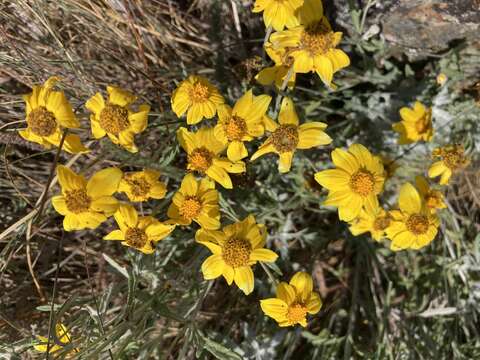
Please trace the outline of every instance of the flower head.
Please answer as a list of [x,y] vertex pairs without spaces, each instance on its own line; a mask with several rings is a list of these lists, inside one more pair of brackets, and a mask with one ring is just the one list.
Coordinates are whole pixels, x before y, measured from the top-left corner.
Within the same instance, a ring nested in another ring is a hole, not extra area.
[[351,222],[349,228],[354,237],[367,232],[370,232],[373,239],[377,241],[382,240],[385,236],[385,230],[390,224],[391,218],[388,212],[386,211],[376,203],[372,204],[368,201],[365,205],[364,209],[361,210],[359,216]]
[[121,169],[115,168],[108,168],[101,170],[96,173],[87,181],[83,176],[75,174],[74,172],[65,166],[59,165],[57,168],[57,175],[61,187],[62,195],[52,197],[52,205],[58,213],[65,216],[63,222],[64,229],[68,231],[85,229],[86,228],[93,229],[97,227],[116,211],[118,207],[118,201],[112,195],[117,191],[122,175]]
[[441,160],[434,162],[430,167],[428,171],[428,176],[431,178],[441,176],[439,183],[442,185],[447,185],[452,174],[466,167],[471,161],[466,157],[463,145],[456,144],[454,145],[450,145],[434,149],[432,153],[432,158],[441,158]]
[[298,11],[298,17],[302,25],[286,30],[276,32],[271,35],[270,41],[275,49],[283,49],[287,52],[285,56],[293,58],[293,68],[296,73],[301,73],[316,72],[324,83],[328,86],[331,86],[334,73],[346,67],[350,64],[350,58],[341,50],[336,48],[340,42],[342,37],[342,32],[333,32],[328,20],[323,15],[323,7],[320,0],[314,0],[310,1],[306,0],[304,4]]
[[315,174],[315,180],[321,185],[329,190],[328,196],[323,204],[338,207],[339,215],[339,219],[349,222],[358,217],[362,209],[368,202],[371,209],[378,207],[378,202],[377,195],[382,191],[385,179],[385,172],[380,158],[371,154],[363,145],[357,144],[352,144],[347,151],[340,149],[335,149],[332,153],[332,160],[337,169],[332,169],[321,171]]
[[[35,350],[45,353],[53,353],[63,349],[71,343],[71,336],[66,326],[58,322],[55,326],[55,335],[56,339],[51,338],[50,341],[45,337],[41,336],[37,336],[39,343],[34,346]],[[78,353],[80,349],[74,348],[68,353]]]
[[206,280],[214,279],[222,275],[230,286],[233,282],[247,295],[253,291],[254,285],[254,275],[251,266],[258,261],[265,262],[274,262],[279,256],[272,251],[264,248],[266,237],[265,227],[256,223],[255,217],[251,215],[242,221],[225,227],[220,231],[213,231],[201,229],[197,231],[196,236],[197,242],[207,247],[213,254],[206,259],[202,265],[202,272]]
[[108,100],[105,102],[101,94],[97,93],[86,102],[86,108],[93,113],[90,117],[93,136],[97,139],[99,139],[107,135],[113,143],[120,145],[130,152],[134,153],[139,150],[134,143],[134,136],[144,131],[147,127],[148,117],[150,106],[145,104],[139,106],[138,111],[134,111],[130,106],[136,101],[136,96],[125,90],[111,86],[107,86]]
[[[19,131],[19,135],[26,140],[37,143],[47,148],[54,146],[59,147],[62,137],[62,128],[71,129],[79,128],[80,125],[74,114],[71,106],[62,91],[56,91],[52,90],[59,79],[58,77],[51,77],[41,86],[33,86],[32,93],[23,96],[26,106],[26,115],[27,129]],[[78,135],[72,134],[67,134],[64,141],[62,149],[70,153],[82,153],[90,151],[82,144]]]
[[272,26],[277,31],[282,31],[285,27],[290,28],[299,25],[298,20],[295,15],[295,11],[301,6],[303,5],[304,0],[256,0],[252,12],[257,13],[263,11],[263,18],[266,27]]
[[267,95],[253,96],[252,90],[249,90],[238,100],[232,109],[227,105],[221,106],[218,111],[219,119],[218,123],[214,129],[215,136],[223,142],[228,143],[227,152],[228,158],[232,161],[238,161],[248,156],[248,152],[243,142],[254,140],[254,138],[262,136],[264,132],[263,119],[267,111],[272,97]]
[[196,172],[202,176],[206,175],[226,188],[231,189],[233,186],[230,177],[227,173],[240,173],[245,172],[245,164],[241,161],[233,162],[219,155],[226,149],[226,143],[217,138],[214,133],[214,128],[203,127],[196,132],[191,132],[182,127],[177,132],[177,138],[182,148],[187,152],[188,158],[187,169]]
[[422,176],[417,176],[415,179],[415,184],[418,191],[421,197],[427,208],[428,208],[432,211],[436,211],[438,209],[442,209],[447,207],[444,201],[444,197],[442,193],[438,190],[431,188],[427,180]]
[[268,138],[251,157],[252,161],[268,153],[273,152],[279,154],[279,164],[278,168],[281,173],[290,171],[291,166],[294,153],[296,149],[306,149],[322,145],[327,145],[333,141],[324,131],[328,125],[321,122],[310,122],[300,125],[298,117],[293,102],[290,98],[285,97],[282,101],[281,107],[278,119],[279,125],[268,118],[264,118],[264,120],[269,119],[267,122],[267,130],[271,131],[271,135]]
[[433,136],[432,117],[432,113],[431,108],[426,109],[424,105],[417,101],[414,105],[413,109],[406,107],[400,108],[400,114],[402,121],[392,125],[393,130],[399,133],[400,137],[398,141],[399,145],[408,144],[422,140],[427,142],[431,140]]
[[119,185],[118,191],[126,194],[130,201],[135,202],[141,202],[146,201],[150,198],[157,199],[164,199],[166,192],[166,187],[164,183],[159,181],[160,172],[152,169],[144,169],[143,171],[137,172],[124,173]]
[[262,300],[260,301],[261,307],[264,313],[278,322],[279,326],[283,327],[292,326],[299,324],[305,328],[307,324],[306,314],[317,314],[322,306],[322,302],[318,293],[313,292],[313,282],[311,276],[304,272],[298,272],[291,278],[290,283],[282,282],[277,285],[276,293],[276,297]]
[[[271,43],[267,42],[265,45],[265,50],[268,56],[274,61],[275,65],[270,67],[267,67],[261,70],[254,78],[261,84],[266,86],[275,83],[276,87],[280,89],[282,86],[287,76],[292,65],[292,59],[286,56],[287,51],[281,48],[279,49],[274,49]],[[296,78],[296,74],[293,72],[288,80],[287,84],[290,89],[293,89],[295,84]]]
[[192,221],[196,222],[203,228],[207,230],[217,230],[220,226],[220,214],[218,202],[218,193],[215,189],[215,183],[211,180],[207,178],[198,181],[192,173],[188,173],[182,181],[179,191],[174,194],[172,202],[168,210],[167,214],[173,223],[183,225],[190,225]]
[[414,249],[419,249],[429,244],[436,236],[439,224],[439,220],[435,213],[432,213],[425,205],[419,193],[412,184],[406,183],[401,188],[399,198],[399,210],[392,210],[390,213],[392,220],[386,230],[387,237],[392,241],[391,245],[391,249],[396,251],[409,248]]
[[193,125],[198,123],[204,118],[210,119],[214,117],[217,111],[219,105],[224,104],[224,99],[220,94],[216,87],[209,83],[208,80],[201,76],[191,75],[186,80],[182,81],[173,93],[171,100],[172,108],[175,114],[180,117],[187,112],[187,124]]
[[114,230],[104,237],[104,240],[121,240],[123,245],[134,248],[146,254],[150,254],[154,252],[154,244],[168,236],[174,229],[176,225],[162,223],[151,216],[143,216],[139,217],[134,207],[130,205],[120,205],[114,216],[119,228],[118,230]]

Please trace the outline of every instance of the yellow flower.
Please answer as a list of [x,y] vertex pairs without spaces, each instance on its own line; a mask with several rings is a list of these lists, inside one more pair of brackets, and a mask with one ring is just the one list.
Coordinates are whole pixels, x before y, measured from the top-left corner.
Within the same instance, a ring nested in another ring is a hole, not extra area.
[[227,104],[219,107],[218,112],[219,120],[214,129],[214,134],[220,141],[228,144],[227,151],[227,156],[230,161],[238,161],[248,156],[248,152],[243,142],[250,141],[264,134],[263,118],[266,114],[272,97],[267,95],[253,96],[252,90],[249,90],[238,100],[232,110]]
[[196,232],[196,241],[207,247],[213,254],[206,259],[202,265],[202,270],[204,278],[208,280],[214,279],[222,275],[230,286],[233,282],[247,295],[253,291],[254,285],[254,275],[251,267],[258,261],[265,262],[274,262],[279,256],[269,249],[265,249],[266,231],[264,225],[256,224],[255,217],[251,215],[242,221],[231,225],[226,226],[220,231],[213,231],[201,229]]
[[427,108],[418,101],[414,105],[413,109],[406,107],[400,108],[400,114],[402,121],[392,125],[393,130],[399,133],[400,137],[397,144],[408,144],[422,140],[427,142],[431,141],[433,134],[431,108]]
[[367,232],[370,232],[374,240],[379,241],[385,237],[385,230],[390,224],[391,218],[388,212],[378,205],[378,203],[372,204],[368,201],[365,205],[364,209],[361,210],[359,216],[351,222],[349,228],[354,237]]
[[187,169],[194,171],[203,176],[206,175],[227,189],[231,189],[233,186],[230,177],[227,173],[240,173],[245,172],[245,164],[241,161],[233,162],[219,155],[226,149],[226,143],[220,140],[215,137],[213,128],[204,127],[195,132],[191,132],[182,127],[177,132],[177,138],[181,146],[188,153],[187,165]]
[[281,173],[286,173],[290,170],[294,153],[296,149],[306,149],[322,145],[330,144],[332,140],[324,131],[328,125],[321,122],[310,122],[299,125],[299,120],[293,102],[290,98],[285,97],[282,102],[277,124],[267,117],[263,117],[267,125],[267,130],[273,132],[268,138],[252,156],[251,162],[259,157],[271,152],[279,154],[279,164],[278,168]]
[[255,13],[263,12],[263,18],[266,27],[272,26],[277,31],[282,31],[285,27],[290,28],[300,25],[296,17],[295,14],[296,9],[303,5],[304,0],[256,0],[252,11]]
[[[71,343],[71,336],[66,327],[62,323],[57,323],[55,327],[56,338],[58,339],[59,343],[56,342],[52,335],[49,342],[48,338],[41,336],[37,336],[40,343],[34,346],[35,350],[41,352],[50,354],[62,350],[66,346]],[[79,348],[71,348],[73,349],[66,354],[79,353]]]
[[112,195],[117,191],[122,175],[121,169],[115,168],[108,168],[101,170],[96,173],[87,181],[83,176],[75,174],[74,172],[65,166],[59,165],[57,168],[57,174],[63,195],[54,196],[52,199],[52,204],[56,211],[65,217],[63,221],[64,229],[68,231],[77,230],[88,228],[93,229],[97,227],[116,211],[118,207],[118,201]]
[[437,216],[428,209],[423,202],[419,193],[412,184],[406,183],[401,187],[399,198],[399,206],[400,210],[392,210],[390,213],[392,220],[389,226],[386,230],[387,236],[392,242],[391,249],[395,251],[409,248],[414,249],[419,249],[429,244],[436,236],[439,224],[439,220]]
[[318,293],[313,292],[313,282],[311,276],[304,272],[298,272],[291,278],[290,283],[282,282],[277,285],[276,294],[276,298],[265,299],[260,301],[261,307],[264,313],[278,322],[279,326],[284,327],[293,326],[299,324],[305,328],[307,324],[306,314],[317,314],[323,304]]
[[431,189],[429,184],[427,180],[422,176],[417,176],[415,179],[416,183],[416,187],[419,192],[422,199],[427,207],[432,211],[436,211],[436,209],[441,209],[446,208],[446,203],[445,205],[443,194],[439,190]]
[[146,254],[150,254],[154,252],[154,247],[156,243],[169,235],[174,229],[176,225],[166,224],[161,222],[151,216],[145,216],[139,217],[135,209],[132,205],[120,205],[114,217],[118,225],[119,229],[111,232],[102,239],[107,240],[121,240],[123,245],[134,248]]
[[138,111],[134,111],[130,105],[136,101],[137,97],[125,90],[111,86],[107,86],[108,100],[106,103],[101,94],[97,93],[86,102],[86,108],[93,113],[90,117],[93,136],[97,139],[99,139],[107,135],[114,144],[119,144],[130,152],[134,153],[139,150],[134,143],[134,136],[144,131],[147,127],[148,117],[150,106],[146,104],[139,105]]
[[224,99],[220,94],[216,87],[209,83],[208,80],[201,76],[191,75],[186,80],[182,81],[175,91],[173,92],[171,100],[172,109],[177,116],[180,117],[187,111],[187,124],[193,125],[198,123],[204,118],[210,119],[214,117],[217,111],[219,105],[224,104]]
[[448,79],[448,77],[443,73],[439,73],[436,78],[436,81],[439,86],[443,86],[446,82]]
[[466,157],[463,145],[456,144],[454,145],[450,145],[434,149],[432,153],[433,158],[441,158],[441,160],[434,162],[430,167],[428,171],[428,176],[431,178],[441,176],[439,184],[443,185],[447,185],[452,174],[466,167],[471,161]]
[[[261,84],[267,86],[275,83],[276,87],[280,89],[285,81],[285,78],[288,74],[289,70],[293,63],[291,59],[285,56],[287,50],[283,49],[274,49],[270,42],[265,44],[265,50],[269,57],[274,61],[275,65],[273,66],[262,69],[254,78]],[[290,77],[287,84],[290,89],[293,89],[295,84],[296,78],[296,74],[293,72]]]
[[[58,147],[61,141],[63,128],[72,129],[79,128],[80,125],[74,114],[71,106],[62,91],[53,91],[52,89],[60,78],[56,77],[51,77],[41,86],[33,86],[32,93],[23,96],[26,106],[26,115],[27,129],[19,131],[19,135],[26,140],[37,143],[48,149],[54,146]],[[65,138],[62,149],[70,153],[84,153],[90,151],[82,145],[78,135],[68,134]]]
[[328,196],[323,204],[338,207],[339,215],[339,219],[349,222],[358,217],[362,208],[364,208],[368,202],[371,208],[376,208],[378,203],[377,195],[382,191],[385,179],[385,172],[380,158],[371,154],[363,145],[358,144],[354,144],[349,147],[348,151],[341,149],[335,149],[332,153],[332,160],[337,169],[332,169],[321,171],[315,174],[315,180],[321,185],[329,190]]
[[160,172],[152,169],[144,169],[144,171],[125,173],[119,185],[118,191],[126,194],[130,201],[135,202],[141,202],[146,201],[150,198],[157,199],[164,199],[166,192],[166,187],[164,183],[159,181]]
[[218,202],[219,200],[218,193],[215,189],[215,183],[209,179],[204,179],[197,181],[191,172],[183,178],[179,191],[174,194],[171,205],[168,209],[167,215],[174,223],[182,225],[190,225],[193,220],[206,230],[215,230],[220,228],[220,214]]
[[287,58],[292,56],[294,72],[301,73],[316,72],[327,86],[331,86],[334,73],[346,67],[350,64],[350,60],[346,53],[336,48],[342,39],[342,32],[333,32],[328,20],[323,15],[323,8],[320,0],[306,2],[299,10],[299,18],[302,25],[290,29],[277,32],[272,34],[270,40],[275,49],[285,49]]

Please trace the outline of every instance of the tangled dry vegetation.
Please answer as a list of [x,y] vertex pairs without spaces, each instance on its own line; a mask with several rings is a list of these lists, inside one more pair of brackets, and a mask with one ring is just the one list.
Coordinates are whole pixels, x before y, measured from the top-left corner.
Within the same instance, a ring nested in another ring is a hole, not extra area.
[[[335,76],[340,89],[329,92],[317,77],[306,75],[298,81],[294,95],[296,105],[303,118],[325,121],[334,143],[326,149],[310,149],[297,156],[291,172],[280,176],[273,158],[247,163],[247,173],[233,176],[234,190],[220,190],[220,204],[223,222],[235,222],[251,213],[268,228],[268,246],[279,254],[278,262],[266,270],[285,280],[300,269],[311,273],[324,304],[320,312],[310,319],[308,327],[281,328],[261,312],[258,301],[272,295],[273,283],[257,264],[255,292],[248,296],[223,281],[204,281],[200,268],[209,251],[194,244],[194,228],[184,228],[162,241],[153,255],[147,256],[100,238],[114,227],[111,223],[102,224],[101,231],[64,232],[60,217],[50,205],[49,196],[58,193],[57,184],[44,196],[56,163],[69,164],[87,174],[113,165],[129,171],[149,167],[160,170],[168,190],[166,199],[145,203],[142,210],[163,218],[184,174],[186,156],[176,142],[175,131],[186,123],[171,111],[170,98],[178,83],[192,73],[207,76],[232,104],[252,85],[275,96],[275,89],[256,85],[253,76],[268,63],[262,51],[265,30],[260,16],[251,13],[252,1],[179,0],[43,1],[0,1],[0,231],[0,359],[45,358],[32,348],[38,335],[46,336],[57,321],[69,325],[73,344],[55,354],[61,358],[77,348],[76,358],[149,359],[164,358],[273,359],[402,358],[472,359],[480,357],[480,235],[480,185],[478,147],[480,143],[478,74],[472,75],[480,54],[479,45],[453,44],[446,51],[409,60],[401,49],[386,42],[377,26],[383,7],[374,1],[344,3],[324,2],[332,23],[346,34],[342,47],[351,57],[351,66]],[[364,144],[373,152],[396,159],[400,166],[385,195],[387,203],[394,204],[401,184],[428,169],[432,147],[461,141],[472,160],[470,166],[455,178],[445,193],[446,210],[441,213],[440,233],[429,246],[419,251],[393,252],[367,235],[354,237],[332,208],[320,206],[327,193],[314,180],[314,172],[330,167],[330,150],[355,142]],[[25,120],[25,106],[21,96],[53,74],[57,76],[82,125],[81,136],[88,139],[89,119],[83,103],[110,83],[130,90],[151,106],[148,129],[135,139],[140,151],[134,155],[106,141],[90,141],[91,153],[80,156],[48,150],[20,138],[16,131]],[[398,120],[398,110],[418,99],[431,105],[437,133],[432,144],[399,147],[390,125]],[[436,76],[443,72],[449,80],[440,87]]]

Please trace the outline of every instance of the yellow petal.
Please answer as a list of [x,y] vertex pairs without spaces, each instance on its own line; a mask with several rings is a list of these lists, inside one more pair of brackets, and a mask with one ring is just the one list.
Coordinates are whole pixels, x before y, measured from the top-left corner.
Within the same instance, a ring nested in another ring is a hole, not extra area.
[[447,168],[443,162],[444,161],[437,161],[431,165],[428,171],[428,176],[431,178],[437,177],[447,170]]
[[344,170],[348,173],[352,174],[357,171],[359,167],[358,163],[353,155],[343,149],[337,148],[332,152],[331,157],[332,155],[332,160],[335,166]]
[[121,170],[117,168],[112,167],[101,170],[94,174],[89,180],[87,184],[87,194],[93,198],[97,198],[103,196],[109,196],[115,193],[122,178],[123,174]]
[[225,264],[221,255],[215,254],[208,257],[203,263],[201,267],[202,272],[205,280],[209,280],[214,279],[222,275]]
[[278,118],[279,123],[283,125],[288,124],[294,125],[298,125],[299,121],[298,116],[295,109],[294,104],[291,98],[285,97],[284,97],[281,104],[280,112]]
[[262,156],[268,153],[275,152],[275,149],[272,143],[267,141],[263,144],[260,147],[251,157],[250,160],[253,161]]
[[130,92],[117,87],[111,86],[107,86],[107,91],[109,95],[109,102],[123,107],[126,106],[130,105],[132,103],[136,100],[136,96],[135,96],[131,93]]
[[79,128],[80,124],[76,118],[73,112],[72,108],[70,104],[66,98],[63,92],[58,91],[54,91],[49,94],[46,105],[47,110],[53,113],[58,123],[62,126],[66,128]]
[[58,180],[61,186],[63,191],[66,191],[85,188],[86,184],[84,177],[76,174],[70,169],[60,164],[57,168],[57,172]]
[[63,149],[68,152],[72,154],[85,153],[89,152],[90,150],[83,145],[79,136],[75,134],[68,134],[65,138],[63,145]]
[[177,139],[180,145],[187,153],[191,153],[196,146],[194,138],[192,133],[187,130],[186,128],[182,127],[177,130]]
[[281,317],[282,316],[286,316],[288,309],[288,305],[282,299],[274,298],[268,298],[270,299],[265,299],[260,301],[261,308],[264,313],[268,316],[275,318]]
[[288,305],[292,304],[295,300],[296,296],[295,288],[291,285],[285,282],[281,282],[277,285],[276,292],[276,297],[282,300]]
[[67,215],[67,213],[69,213],[68,209],[66,205],[66,200],[64,196],[55,196],[51,198],[52,205],[57,212],[62,215]]
[[132,205],[121,204],[117,211],[114,215],[116,221],[122,231],[126,231],[127,227],[133,228],[137,226],[138,222],[138,216],[137,212]]
[[111,196],[102,196],[92,201],[91,205],[91,209],[96,210],[94,211],[102,212],[109,216],[116,212],[118,208],[119,204],[117,199]]
[[234,279],[235,284],[246,294],[244,295],[248,295],[253,291],[254,287],[254,277],[252,269],[248,266],[243,266],[245,267],[239,267],[234,269],[235,272]]
[[125,239],[124,233],[120,230],[115,230],[111,232],[103,237],[104,240],[120,240],[124,241]]
[[298,128],[299,141],[297,145],[297,149],[306,149],[322,145],[326,145],[331,143],[332,139],[324,131],[327,125],[320,122],[313,122],[309,123],[303,124]]
[[292,163],[292,161],[294,153],[293,151],[287,151],[289,152],[284,152],[279,154],[279,163],[278,168],[280,173],[285,173],[290,171]]
[[207,230],[215,230],[220,228],[220,225],[219,216],[215,217],[213,217],[206,213],[202,211],[195,220],[201,227]]
[[343,203],[339,207],[339,218],[344,221],[349,222],[357,218],[362,208],[363,204],[363,198],[359,195],[354,193],[350,193]]
[[206,173],[209,177],[217,182],[225,188],[228,189],[232,189],[233,187],[231,180],[227,172],[222,168],[218,166],[212,165],[207,169]]
[[313,282],[312,277],[308,274],[304,272],[296,272],[290,281],[290,285],[295,286],[297,297],[298,295],[302,302],[306,302],[310,296],[313,290]]
[[306,304],[307,308],[307,312],[311,314],[315,314],[318,313],[322,305],[322,301],[318,293],[312,292],[309,297]]
[[312,56],[305,50],[298,50],[293,52],[292,51],[292,56],[294,59],[294,65],[293,63],[295,73],[307,73],[314,70],[314,60]]
[[248,152],[243,142],[241,141],[234,140],[228,145],[227,152],[228,159],[232,161],[238,161],[248,156]]
[[333,71],[334,73],[341,69],[346,67],[350,65],[350,60],[347,54],[341,50],[339,49],[330,49],[327,55],[328,57],[332,63],[333,67]]
[[166,237],[175,229],[175,225],[170,225],[156,221],[154,223],[150,225],[146,228],[145,232],[148,237],[148,239],[154,242],[160,241]]
[[329,86],[331,84],[333,77],[333,66],[332,62],[328,57],[320,55],[315,57],[315,69],[317,73],[325,84]]
[[105,103],[101,93],[98,92],[93,96],[85,103],[85,107],[92,112],[97,115],[99,115],[105,106]]
[[258,248],[260,249],[255,249],[251,252],[250,256],[250,260],[255,261],[270,262],[274,262],[279,257],[276,253],[271,250],[263,248]]
[[401,210],[409,214],[420,213],[422,206],[422,201],[420,196],[418,192],[413,185],[409,183],[405,183],[400,189],[399,200],[399,206]]
[[347,191],[350,179],[350,175],[345,171],[341,169],[330,169],[317,172],[314,176],[316,181],[322,186],[328,189],[337,190],[343,190]]
[[148,117],[150,110],[150,106],[148,105],[144,104],[139,106],[139,111],[131,114],[127,117],[130,122],[133,132],[138,134],[139,133],[143,132],[146,128],[148,124]]
[[197,182],[193,173],[189,173],[184,176],[180,188],[181,195],[182,194],[185,196],[194,196],[197,194],[198,190],[198,182]]
[[106,135],[106,131],[103,129],[101,127],[98,121],[97,122],[95,118],[93,115],[90,117],[91,125],[91,130],[93,135],[95,139],[99,139],[105,136]]

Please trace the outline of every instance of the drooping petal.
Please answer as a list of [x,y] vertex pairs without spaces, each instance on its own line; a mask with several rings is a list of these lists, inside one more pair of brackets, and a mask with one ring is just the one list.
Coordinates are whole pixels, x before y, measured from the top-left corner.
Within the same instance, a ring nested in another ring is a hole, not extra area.
[[279,154],[279,163],[278,168],[280,173],[285,173],[290,171],[294,154],[294,152],[292,151],[288,151]]
[[251,293],[253,291],[254,287],[254,275],[252,269],[248,266],[243,266],[245,267],[240,267],[233,269],[235,270],[234,281],[239,288],[247,295]]

